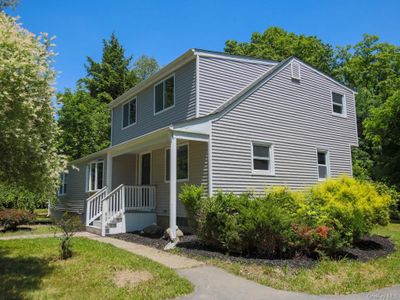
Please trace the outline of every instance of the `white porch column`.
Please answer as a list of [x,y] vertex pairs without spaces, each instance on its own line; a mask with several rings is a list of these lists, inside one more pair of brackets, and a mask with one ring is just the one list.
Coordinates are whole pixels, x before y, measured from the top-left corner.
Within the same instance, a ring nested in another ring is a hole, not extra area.
[[111,153],[107,153],[107,164],[106,185],[108,189],[108,192],[111,192],[112,190],[112,167],[113,155],[112,157]]
[[176,189],[177,179],[177,142],[176,137],[172,134],[170,144],[170,207],[169,224],[171,235],[171,239],[174,240],[176,239],[176,205],[177,201],[176,197],[177,187]]

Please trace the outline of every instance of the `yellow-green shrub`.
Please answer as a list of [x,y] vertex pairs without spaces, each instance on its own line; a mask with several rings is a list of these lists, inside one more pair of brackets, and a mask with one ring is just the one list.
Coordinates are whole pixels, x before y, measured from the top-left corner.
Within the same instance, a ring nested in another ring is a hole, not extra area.
[[389,221],[390,206],[392,199],[390,195],[379,191],[374,184],[366,181],[360,181],[346,176],[342,176],[336,179],[330,179],[316,185],[305,192],[305,197],[297,213],[299,218],[299,222],[307,224],[311,226],[318,226],[322,225],[330,227],[339,233],[337,243],[342,243],[345,245],[338,245],[339,248],[350,244],[361,236],[370,232],[374,225],[386,225]]

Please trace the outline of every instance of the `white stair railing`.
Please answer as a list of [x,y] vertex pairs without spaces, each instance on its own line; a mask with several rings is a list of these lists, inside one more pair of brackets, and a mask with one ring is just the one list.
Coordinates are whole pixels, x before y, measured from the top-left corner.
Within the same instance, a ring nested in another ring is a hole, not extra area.
[[125,186],[125,209],[130,210],[154,210],[156,207],[156,186]]
[[102,236],[105,236],[106,230],[107,225],[117,217],[121,216],[125,210],[125,186],[121,184],[120,186],[119,186],[106,196],[102,201],[101,228],[101,232]]
[[98,191],[87,199],[86,220],[86,225],[88,226],[102,214],[102,203],[103,199],[107,196],[107,187],[103,187],[102,189]]

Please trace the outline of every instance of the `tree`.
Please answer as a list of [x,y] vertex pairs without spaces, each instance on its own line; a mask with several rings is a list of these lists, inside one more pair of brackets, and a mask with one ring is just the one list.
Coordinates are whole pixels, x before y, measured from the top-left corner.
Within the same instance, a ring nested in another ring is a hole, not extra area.
[[366,138],[375,146],[373,155],[377,166],[375,169],[377,177],[386,181],[391,184],[395,185],[400,189],[400,90],[396,90],[381,106],[371,109],[370,116],[363,122]]
[[132,60],[132,56],[125,57],[125,50],[118,40],[114,32],[111,36],[110,40],[103,40],[103,53],[101,62],[95,62],[92,58],[88,57],[88,64],[86,65],[87,77],[80,80],[87,89],[92,97],[97,99],[101,102],[106,104],[115,99],[127,90],[135,85],[138,80],[135,73],[131,70],[130,65]]
[[150,57],[143,55],[142,55],[135,61],[133,70],[135,73],[138,80],[139,81],[145,80],[146,79],[155,73],[160,69],[158,63],[155,58]]
[[[363,40],[355,45],[339,48],[336,55],[336,68],[334,72],[341,81],[357,90],[356,101],[358,132],[361,146],[353,152],[354,171],[356,176],[369,177],[376,180],[381,180],[396,184],[400,189],[400,183],[394,169],[397,165],[393,159],[400,156],[400,148],[396,146],[396,119],[392,119],[396,114],[394,103],[398,96],[397,92],[400,88],[400,47],[386,43],[381,43],[376,35],[364,35]],[[388,117],[388,122],[392,121],[393,131],[390,127],[382,126],[383,116]]]
[[14,8],[19,4],[20,0],[0,0],[0,11],[4,11],[7,8]]
[[59,131],[54,118],[55,110],[51,102],[54,92],[52,86],[55,76],[55,72],[52,66],[53,62],[53,54],[51,40],[45,35],[37,37],[23,28],[12,18],[0,11],[0,149],[0,184],[5,185],[16,186],[35,193],[38,198],[54,198],[56,188],[59,182],[59,173],[65,168],[65,161],[57,152],[57,139]]
[[58,121],[59,125],[63,130],[59,140],[59,147],[69,159],[76,159],[97,151],[101,150],[109,145],[110,113],[107,105],[90,96],[88,92],[82,89],[82,87],[78,87],[77,91],[73,92],[68,89],[63,93],[58,94],[58,101],[63,105],[59,112],[59,117]]
[[321,40],[314,36],[298,35],[294,33],[285,31],[284,29],[277,27],[270,27],[263,33],[255,32],[252,34],[250,42],[238,42],[234,40],[228,40],[225,44],[225,52],[236,55],[241,55],[273,60],[281,61],[291,56],[295,56],[324,72],[331,74],[334,67],[334,51],[331,45],[323,43]]

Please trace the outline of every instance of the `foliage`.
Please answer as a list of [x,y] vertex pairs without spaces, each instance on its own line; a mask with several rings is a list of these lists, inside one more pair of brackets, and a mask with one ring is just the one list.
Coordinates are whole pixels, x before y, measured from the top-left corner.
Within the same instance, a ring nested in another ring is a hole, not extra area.
[[42,199],[46,197],[52,200],[59,181],[59,173],[64,169],[65,163],[62,157],[57,152],[57,143],[58,129],[54,117],[55,112],[51,102],[55,92],[52,86],[56,74],[52,67],[52,60],[53,54],[51,40],[47,35],[37,37],[24,29],[12,18],[0,11],[0,153],[0,182],[4,185],[21,187],[21,189],[27,189],[39,195],[35,198]]
[[201,195],[203,191],[201,187],[185,185],[180,194],[180,198],[189,213],[189,218],[194,218],[199,238],[208,246],[238,254],[273,258],[291,256],[297,253],[312,255],[318,252],[332,253],[350,245],[356,241],[363,235],[370,233],[374,225],[387,225],[389,218],[389,208],[392,202],[391,194],[385,189],[365,181],[358,181],[344,176],[337,179],[328,180],[302,192],[293,192],[286,188],[277,187],[267,191],[264,196],[257,196],[250,193],[244,193],[240,195],[220,192],[216,195],[210,198]]
[[35,218],[34,214],[26,210],[22,209],[2,209],[4,210],[0,210],[0,225],[4,227],[5,231],[9,231],[9,230],[13,231],[17,230],[17,226],[29,224],[33,222]]
[[180,201],[184,204],[187,212],[189,225],[196,234],[198,230],[198,226],[197,220],[201,219],[199,214],[201,211],[202,201],[204,194],[204,187],[202,186],[191,185],[185,184],[182,188],[180,192],[179,197]]
[[133,67],[131,66],[132,56],[125,56],[125,50],[114,33],[109,40],[103,40],[103,52],[101,61],[97,62],[88,56],[87,76],[79,80],[75,92],[68,89],[62,93],[58,93],[58,101],[61,105],[59,112],[59,124],[62,130],[59,140],[59,149],[71,159],[76,159],[107,147],[110,143],[111,122],[110,111],[107,104],[141,81],[155,73],[159,68],[157,61],[153,58],[142,56],[133,63]]
[[315,36],[297,35],[294,33],[285,31],[284,29],[277,27],[270,27],[263,33],[255,32],[252,34],[250,42],[239,42],[232,40],[225,41],[225,52],[231,54],[249,56],[266,59],[281,61],[291,56],[295,56],[324,72],[331,74],[334,66],[334,52],[332,46],[324,43]]
[[75,92],[67,90],[63,93],[58,94],[58,101],[62,104],[62,108],[59,112],[59,117],[58,121],[59,125],[63,130],[59,140],[59,146],[63,153],[71,159],[76,159],[105,148],[109,145],[110,116],[108,108],[106,104],[102,103],[91,97],[89,93],[82,89],[79,89]]
[[155,73],[160,69],[159,65],[156,59],[155,58],[142,55],[134,62],[133,69],[134,72],[139,81],[145,80]]
[[[400,187],[400,90],[397,90],[382,104],[378,107],[370,109],[370,116],[363,122],[366,138],[374,145],[374,157],[376,164],[376,171],[381,179],[387,180],[389,183]],[[399,82],[399,89],[400,87],[400,80]]]
[[130,70],[130,67],[132,56],[125,57],[125,50],[113,32],[109,40],[103,39],[103,52],[101,62],[95,62],[92,58],[88,57],[88,64],[86,65],[87,77],[80,80],[88,90],[91,96],[106,104],[116,98],[128,89],[136,84],[137,82],[136,74]]
[[63,234],[60,241],[60,255],[62,259],[67,259],[72,257],[72,238],[75,233],[83,228],[83,226],[79,216],[73,213],[65,212],[59,221],[57,221],[57,225],[61,230]]
[[0,11],[2,11],[6,9],[7,8],[14,8],[19,4],[20,0],[0,0]]
[[4,183],[0,182],[0,209],[4,208],[8,208],[25,209],[31,211],[38,207],[43,206],[47,204],[47,197],[43,197],[43,195],[35,193],[28,189],[23,186],[14,184]]

